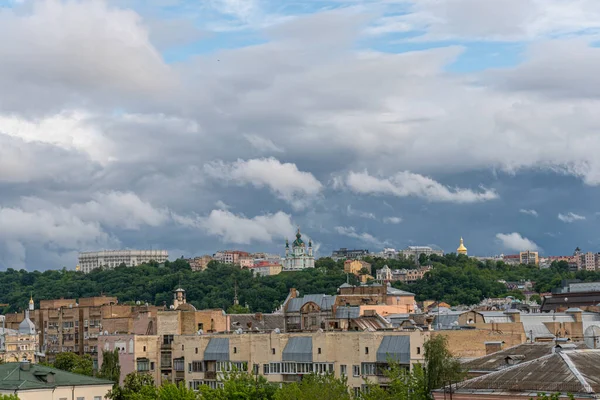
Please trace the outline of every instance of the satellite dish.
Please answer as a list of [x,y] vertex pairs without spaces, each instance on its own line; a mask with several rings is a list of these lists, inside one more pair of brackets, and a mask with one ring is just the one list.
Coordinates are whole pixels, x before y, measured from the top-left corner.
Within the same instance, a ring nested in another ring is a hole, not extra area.
[[595,325],[587,327],[584,333],[584,341],[587,347],[591,349],[600,349],[600,327]]
[[202,335],[203,334],[203,330],[201,329],[200,328],[197,332],[197,335]]
[[274,331],[274,333],[279,334],[281,332],[279,328],[275,328]]
[[236,330],[235,333],[238,334],[242,334],[243,332],[244,331],[240,328]]

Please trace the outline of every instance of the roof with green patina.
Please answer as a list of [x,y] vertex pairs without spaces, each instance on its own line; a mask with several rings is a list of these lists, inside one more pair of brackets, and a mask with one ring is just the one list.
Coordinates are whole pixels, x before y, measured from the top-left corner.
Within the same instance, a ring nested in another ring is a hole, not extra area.
[[[76,374],[37,364],[30,364],[28,368],[22,369],[19,362],[8,363],[0,364],[0,389],[9,390],[29,390],[54,388],[60,386],[81,386],[104,385],[113,385],[112,381]],[[55,381],[48,382],[48,375],[53,375]]]

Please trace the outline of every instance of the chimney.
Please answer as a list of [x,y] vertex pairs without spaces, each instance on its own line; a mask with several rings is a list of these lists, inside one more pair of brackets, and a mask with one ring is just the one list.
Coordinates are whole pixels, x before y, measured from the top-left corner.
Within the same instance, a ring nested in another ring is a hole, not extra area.
[[25,359],[20,362],[20,369],[23,371],[29,371],[30,369],[30,362],[27,360]]
[[582,310],[578,308],[568,308],[570,309],[566,310],[566,313],[572,315],[574,318],[575,322],[580,323],[582,322]]
[[484,342],[486,350],[486,355],[488,355],[499,351],[502,350],[503,341],[490,341],[488,342]]
[[521,322],[520,315],[520,311],[516,309],[512,309],[505,311],[505,314],[509,315],[513,323],[519,323]]

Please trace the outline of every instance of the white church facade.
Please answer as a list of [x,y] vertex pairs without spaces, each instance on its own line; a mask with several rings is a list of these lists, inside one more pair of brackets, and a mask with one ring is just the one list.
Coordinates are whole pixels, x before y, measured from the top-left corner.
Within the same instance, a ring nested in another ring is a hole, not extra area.
[[312,241],[309,239],[308,248],[302,240],[299,228],[296,235],[296,239],[292,244],[291,250],[290,248],[289,242],[286,238],[285,255],[285,259],[283,265],[283,271],[297,271],[309,268],[314,268],[315,264],[312,245]]

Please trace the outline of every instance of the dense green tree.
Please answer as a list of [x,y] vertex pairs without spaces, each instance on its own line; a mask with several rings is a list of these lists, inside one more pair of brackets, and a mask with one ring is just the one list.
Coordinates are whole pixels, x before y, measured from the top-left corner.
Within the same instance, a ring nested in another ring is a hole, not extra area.
[[93,363],[92,358],[88,355],[80,356],[74,353],[70,352],[65,352],[61,353],[58,353],[54,362],[52,365],[55,368],[70,372],[89,376],[93,376]]
[[157,400],[197,400],[197,394],[190,388],[186,387],[182,381],[179,385],[171,384],[166,384],[162,386],[158,389],[158,395]]
[[119,353],[117,348],[113,351],[103,351],[102,355],[103,360],[98,373],[98,377],[104,379],[109,380],[115,382],[115,385],[118,385],[120,378],[121,373],[121,369],[119,361]]
[[124,380],[123,386],[114,385],[116,386],[108,393],[107,398],[111,400],[156,400],[158,397],[158,390],[153,379],[150,375],[134,372],[127,375]]
[[238,371],[234,371],[226,374],[222,382],[224,387],[212,389],[205,385],[200,387],[199,395],[199,399],[206,400],[272,400],[277,389],[277,386],[269,382],[262,376],[254,376],[246,372]]
[[19,399],[18,395],[14,394],[0,394],[0,400],[19,400]]
[[302,382],[296,383],[292,383],[284,386],[275,393],[274,400],[349,400],[351,399],[345,378],[341,379],[335,378],[333,374],[320,375],[314,374],[303,376]]
[[464,375],[459,360],[451,354],[448,348],[446,335],[434,335],[424,343],[424,376],[426,388],[426,392],[429,393],[433,390],[440,388],[447,383],[461,381]]
[[235,305],[235,304],[227,308],[227,313],[230,314],[245,314],[250,313],[250,311],[248,307],[246,307],[239,305]]

